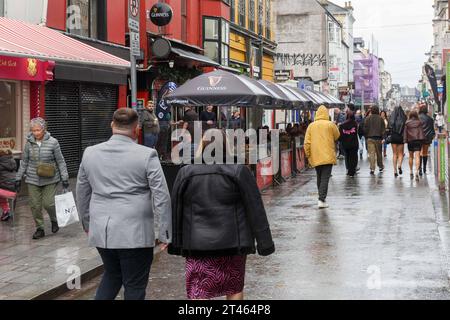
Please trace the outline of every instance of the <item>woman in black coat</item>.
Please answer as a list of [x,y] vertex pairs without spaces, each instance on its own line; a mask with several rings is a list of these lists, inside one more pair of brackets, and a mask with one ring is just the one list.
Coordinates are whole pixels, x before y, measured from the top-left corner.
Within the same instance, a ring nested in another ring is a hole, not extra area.
[[[263,256],[271,255],[275,250],[267,217],[262,199],[254,177],[249,169],[244,165],[230,164],[211,164],[189,165],[181,168],[177,176],[172,193],[172,208],[173,240],[169,247],[169,254],[178,255],[186,257],[186,291],[189,299],[210,299],[226,295],[228,300],[239,300],[243,298],[246,258],[248,254],[258,253]],[[224,138],[224,159],[229,149]],[[205,146],[204,142],[200,149],[200,155]],[[255,248],[255,239],[258,244]]]
[[404,143],[403,136],[407,119],[407,117],[401,106],[397,106],[394,110],[390,117],[389,121],[390,137],[389,135],[390,142],[392,146],[393,154],[394,176],[397,178],[399,174],[402,175],[402,165],[404,157]]
[[346,121],[339,126],[340,136],[340,141],[345,152],[345,162],[347,170],[347,176],[354,177],[358,163],[358,152],[359,148],[358,131],[358,124],[355,119],[354,113],[351,111],[347,111]]

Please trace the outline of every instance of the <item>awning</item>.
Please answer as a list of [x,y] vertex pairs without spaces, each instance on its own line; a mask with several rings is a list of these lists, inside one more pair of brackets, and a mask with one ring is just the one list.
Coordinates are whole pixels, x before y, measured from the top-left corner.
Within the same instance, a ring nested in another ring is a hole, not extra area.
[[40,60],[88,65],[126,69],[130,69],[130,62],[90,46],[74,39],[59,32],[49,28],[20,21],[0,17],[0,55],[6,56],[41,59]]
[[184,58],[196,61],[208,66],[212,66],[217,67],[221,65],[219,64],[208,57],[200,54],[198,54],[181,49],[177,48],[171,48],[171,51],[175,54],[183,58]]

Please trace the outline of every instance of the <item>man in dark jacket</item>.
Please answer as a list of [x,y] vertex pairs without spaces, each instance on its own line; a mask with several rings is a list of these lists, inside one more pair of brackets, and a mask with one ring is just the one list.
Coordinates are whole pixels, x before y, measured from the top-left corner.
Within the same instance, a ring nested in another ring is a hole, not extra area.
[[382,142],[386,129],[385,123],[379,114],[379,109],[376,105],[371,108],[371,114],[365,119],[364,126],[364,133],[366,137],[367,141],[369,155],[370,167],[370,174],[373,175],[377,164],[381,173],[384,171],[384,168],[382,152]]
[[424,132],[426,139],[423,143],[421,153],[420,160],[419,175],[421,176],[426,173],[427,169],[428,157],[428,153],[429,147],[433,141],[435,137],[434,121],[428,114],[428,106],[424,103],[420,108],[419,118],[422,123]]

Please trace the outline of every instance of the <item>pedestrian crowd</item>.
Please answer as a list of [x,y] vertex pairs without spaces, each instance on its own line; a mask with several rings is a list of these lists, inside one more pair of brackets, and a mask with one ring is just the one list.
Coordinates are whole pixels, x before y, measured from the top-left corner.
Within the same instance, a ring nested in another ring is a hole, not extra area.
[[[155,247],[185,258],[186,291],[188,299],[209,299],[224,296],[231,300],[242,300],[248,254],[271,255],[275,249],[265,208],[254,176],[248,166],[235,164],[227,165],[218,163],[182,166],[170,191],[156,149],[161,128],[155,113],[153,102],[149,102],[141,115],[131,109],[118,109],[114,114],[111,125],[113,135],[108,141],[86,149],[79,169],[76,186],[76,202],[79,216],[90,246],[97,248],[104,265],[105,271],[96,294],[98,300],[115,299],[121,287],[125,287],[125,299],[144,299]],[[359,172],[358,161],[367,152],[370,165],[370,175],[374,175],[377,166],[380,173],[384,172],[388,145],[392,146],[395,179],[403,174],[404,144],[408,147],[410,178],[418,181],[427,170],[429,147],[436,135],[436,130],[442,131],[444,126],[442,115],[438,114],[435,120],[428,115],[428,106],[423,103],[415,109],[406,112],[399,105],[389,114],[373,105],[365,114],[351,106],[345,110],[337,110],[332,120],[330,110],[321,105],[313,115],[305,115],[299,123],[286,125],[285,133],[292,141],[300,137],[309,165],[317,171],[318,209],[329,208],[326,200],[333,167],[339,157],[344,158],[348,176],[352,178]],[[49,214],[53,234],[59,231],[55,205],[55,198],[59,182],[66,191],[70,187],[67,167],[58,140],[50,135],[44,118],[31,119],[30,130],[18,169],[10,151],[0,151],[0,189],[20,192],[23,177],[28,188],[29,201],[36,228],[33,239],[45,238],[43,208]],[[186,107],[183,118],[175,124],[194,135],[195,123],[201,123],[200,131],[218,127],[217,116],[209,105],[199,116],[192,107]],[[223,113],[220,120],[227,128],[241,128],[240,111],[234,111],[229,120]],[[205,153],[211,141],[191,141],[192,156]],[[1,222],[11,219],[11,209],[5,199],[0,198]],[[229,154],[228,139],[223,138],[223,161],[237,156]],[[137,143],[141,131],[143,138],[143,146]]]

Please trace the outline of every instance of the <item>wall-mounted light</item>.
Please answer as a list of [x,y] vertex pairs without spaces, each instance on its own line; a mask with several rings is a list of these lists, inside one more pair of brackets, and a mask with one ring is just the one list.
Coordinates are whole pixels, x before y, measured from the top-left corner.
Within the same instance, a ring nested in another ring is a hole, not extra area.
[[173,61],[169,61],[169,66],[171,69],[175,67],[174,66],[175,62]]

